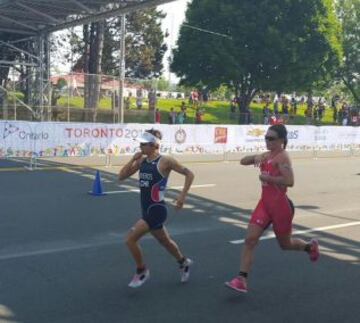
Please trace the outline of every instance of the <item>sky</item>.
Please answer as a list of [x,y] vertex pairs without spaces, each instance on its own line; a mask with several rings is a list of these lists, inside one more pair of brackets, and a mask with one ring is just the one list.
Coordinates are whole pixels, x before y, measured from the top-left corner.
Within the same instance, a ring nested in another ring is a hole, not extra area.
[[169,73],[169,67],[168,58],[170,54],[171,48],[175,47],[177,39],[179,35],[179,30],[181,25],[185,18],[185,14],[187,6],[187,4],[191,0],[178,0],[157,7],[167,14],[166,18],[163,21],[162,25],[162,29],[165,33],[166,30],[170,34],[168,38],[167,36],[166,42],[168,46],[168,50],[163,60],[164,70],[163,77],[172,81],[176,81],[177,79],[175,75]]

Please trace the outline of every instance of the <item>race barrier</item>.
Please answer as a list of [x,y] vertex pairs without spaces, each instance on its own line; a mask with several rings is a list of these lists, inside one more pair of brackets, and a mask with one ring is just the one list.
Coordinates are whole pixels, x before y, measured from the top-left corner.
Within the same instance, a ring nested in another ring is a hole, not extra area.
[[[264,151],[265,147],[264,136],[269,126],[261,125],[175,125],[153,124],[105,124],[83,123],[37,122],[15,121],[0,121],[0,133],[1,139],[0,148],[0,157],[23,157],[30,158],[53,157],[119,156],[132,154],[138,150],[139,145],[135,140],[143,132],[148,129],[155,128],[161,131],[163,135],[161,153],[180,154],[216,154]],[[360,127],[324,126],[298,126],[288,125],[288,143],[287,150],[292,151],[305,151],[360,150]]]

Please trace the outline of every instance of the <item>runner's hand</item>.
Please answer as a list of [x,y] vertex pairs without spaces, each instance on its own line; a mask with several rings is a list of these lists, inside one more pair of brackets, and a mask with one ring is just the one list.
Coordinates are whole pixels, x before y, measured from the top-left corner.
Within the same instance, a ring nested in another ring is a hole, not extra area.
[[136,161],[140,159],[143,155],[143,153],[141,152],[137,152],[133,155],[132,160],[135,161]]
[[261,163],[263,163],[265,161],[265,157],[262,153],[261,155],[255,155],[254,160],[254,167],[260,167]]
[[270,176],[267,174],[261,174],[260,173],[259,178],[262,183],[268,183],[269,179]]
[[179,209],[183,208],[184,203],[185,199],[185,196],[182,194],[180,194],[176,200],[173,202],[175,202],[175,206],[176,210],[181,210]]

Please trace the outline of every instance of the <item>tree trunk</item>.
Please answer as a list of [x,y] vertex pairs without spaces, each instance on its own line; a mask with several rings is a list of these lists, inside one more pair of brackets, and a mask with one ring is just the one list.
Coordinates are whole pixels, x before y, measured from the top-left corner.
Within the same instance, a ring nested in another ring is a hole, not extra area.
[[[89,74],[89,54],[90,42],[89,25],[84,25],[83,28],[84,48],[84,65],[83,69],[84,77],[84,109],[88,109],[89,103],[89,95],[88,86],[89,82],[88,78]],[[87,119],[87,114],[86,110],[84,110],[83,120],[86,121]]]
[[[84,106],[86,109],[90,109],[93,111],[87,110],[90,113],[85,113],[85,121],[95,121],[96,115],[96,111],[100,97],[101,81],[101,67],[102,57],[104,38],[104,22],[100,22],[96,23],[92,23],[90,29],[90,33],[88,36],[88,41],[85,47],[86,53],[89,53],[85,57],[85,62],[86,70],[84,89]],[[86,31],[85,29],[84,40]]]
[[6,81],[8,78],[9,71],[9,67],[7,66],[5,67],[0,67],[0,84],[1,86],[5,86],[6,82]]
[[254,89],[250,80],[244,78],[244,80],[243,81],[238,83],[239,85],[239,109],[240,113],[239,118],[239,124],[248,124],[252,122],[251,117],[250,105],[254,97],[258,91],[259,90],[255,88]]
[[352,94],[356,103],[359,104],[360,104],[360,94],[357,93],[354,87],[351,83],[352,82],[350,82],[343,77],[342,79],[345,85],[349,90]]

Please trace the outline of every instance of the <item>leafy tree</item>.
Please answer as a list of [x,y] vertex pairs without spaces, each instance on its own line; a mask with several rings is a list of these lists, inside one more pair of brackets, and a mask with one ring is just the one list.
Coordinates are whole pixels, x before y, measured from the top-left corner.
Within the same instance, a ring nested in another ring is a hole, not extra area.
[[[126,16],[126,46],[125,53],[126,67],[125,76],[131,78],[149,78],[161,76],[162,64],[162,59],[167,47],[163,42],[164,36],[161,30],[161,21],[165,16],[162,12],[155,9],[150,9],[142,11],[136,11]],[[105,21],[99,31],[99,24],[93,24],[83,27],[83,34],[82,38],[73,32],[70,38],[75,56],[81,53],[73,68],[74,70],[94,74],[119,75],[119,52],[121,35],[120,32],[120,18],[116,18]],[[90,76],[85,79],[86,84],[85,91],[85,107],[96,108],[99,99],[100,83],[99,76]]]
[[342,37],[344,52],[344,61],[339,74],[340,78],[353,96],[354,101],[360,104],[360,1],[356,0],[339,0],[337,8],[342,25],[343,31],[343,39]]
[[[155,9],[149,9],[147,10],[134,12],[126,16],[126,48],[125,52],[126,68],[126,77],[133,78],[141,78],[139,79],[158,77],[161,75],[162,65],[162,59],[168,47],[163,42],[165,36],[161,29],[161,21],[165,16],[162,12]],[[103,74],[119,76],[119,52],[121,35],[120,34],[120,18],[106,20],[101,68]],[[81,53],[74,66],[74,70],[84,70],[84,63],[86,42],[84,37],[80,37],[76,33],[72,33],[70,38],[72,43],[74,55]]]
[[181,79],[181,83],[192,84],[203,83],[212,88],[216,88],[223,84],[233,87],[236,95],[240,97],[240,108],[245,112],[253,97],[261,90],[265,91],[274,90],[278,92],[284,91],[310,89],[317,80],[330,78],[338,64],[342,54],[340,41],[340,29],[334,13],[332,0],[222,0],[193,0],[186,13],[186,22],[181,29],[171,68]]
[[157,89],[160,91],[171,91],[171,85],[169,81],[161,77],[157,82]]

